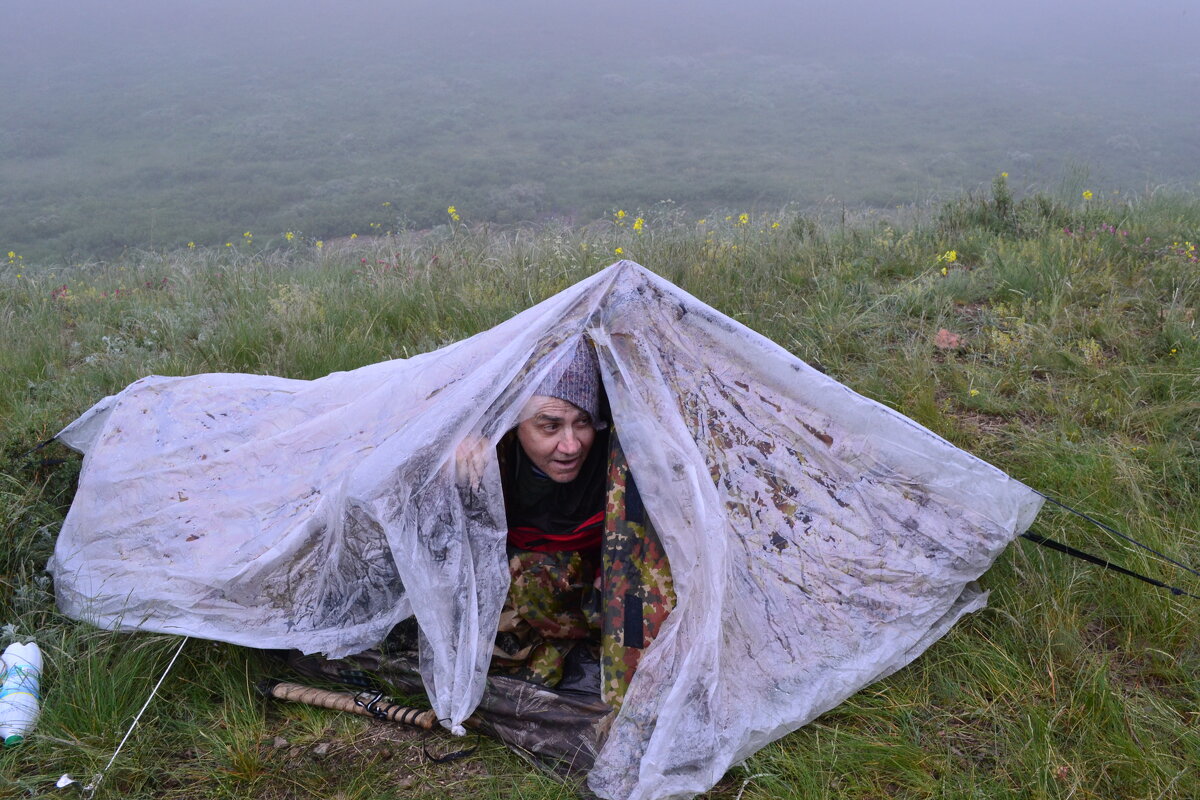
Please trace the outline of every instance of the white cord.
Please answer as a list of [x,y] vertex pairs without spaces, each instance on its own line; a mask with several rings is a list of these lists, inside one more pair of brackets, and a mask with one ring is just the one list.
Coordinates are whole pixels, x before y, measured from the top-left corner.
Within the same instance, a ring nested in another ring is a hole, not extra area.
[[[148,707],[182,651],[184,646],[190,637],[185,635],[174,655],[143,705],[133,720],[129,728],[104,768],[93,776],[92,781],[82,789],[86,797],[91,798],[107,771],[112,765],[142,716]],[[67,785],[60,778],[59,786]]]
[[743,794],[750,783],[753,780],[760,777],[769,777],[771,773],[758,773],[749,776],[745,779],[734,800],[741,800]]

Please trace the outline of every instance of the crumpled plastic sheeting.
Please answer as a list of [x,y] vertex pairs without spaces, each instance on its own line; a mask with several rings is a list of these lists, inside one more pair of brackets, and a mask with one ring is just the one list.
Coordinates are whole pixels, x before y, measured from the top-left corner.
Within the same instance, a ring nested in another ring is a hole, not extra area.
[[94,407],[59,436],[86,454],[78,492],[51,563],[62,611],[104,626],[174,632],[259,647],[286,647],[338,657],[375,646],[395,623],[415,613],[422,631],[422,672],[435,711],[457,731],[482,696],[491,643],[508,584],[502,492],[494,458],[474,481],[455,468],[455,450],[464,439],[499,441],[540,379],[585,334],[595,343],[621,443],[672,567],[678,606],[646,653],[588,780],[594,792],[609,799],[686,797],[710,788],[731,765],[907,663],[985,599],[972,584],[1036,515],[1041,499],[1025,486],[897,413],[855,393],[633,262],[622,261],[490,330],[437,351],[309,381],[226,374],[144,379]]

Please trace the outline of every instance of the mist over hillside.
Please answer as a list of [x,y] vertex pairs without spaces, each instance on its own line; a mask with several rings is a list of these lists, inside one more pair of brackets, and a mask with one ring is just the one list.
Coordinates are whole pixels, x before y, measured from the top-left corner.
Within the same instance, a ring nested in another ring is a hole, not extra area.
[[471,221],[519,222],[559,215],[584,220],[669,199],[701,215],[714,208],[776,207],[785,203],[884,206],[936,199],[1008,172],[1015,187],[1103,193],[1195,188],[1200,175],[1198,14],[1183,0],[1162,0],[1136,8],[1113,2],[1008,3],[982,12],[930,0],[881,9],[873,2],[603,4],[524,2],[496,4],[277,2],[120,2],[109,4],[8,2],[0,12],[0,22],[10,34],[0,71],[0,248],[51,261],[107,257],[126,247],[219,244],[253,230],[262,242],[287,230],[318,238],[440,224],[452,203]]

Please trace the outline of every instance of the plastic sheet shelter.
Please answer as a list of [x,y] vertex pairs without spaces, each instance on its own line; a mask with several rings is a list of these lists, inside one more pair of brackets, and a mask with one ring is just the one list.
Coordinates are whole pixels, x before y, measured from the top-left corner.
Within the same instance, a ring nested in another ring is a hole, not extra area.
[[683,798],[710,788],[730,766],[909,662],[986,598],[972,584],[1032,521],[1041,501],[1030,489],[894,411],[866,399],[635,263],[622,261],[479,335],[432,352],[307,381],[237,374],[145,378],[97,404],[59,436],[86,454],[78,490],[51,563],[62,611],[105,627],[172,632],[248,645],[345,655],[376,645],[395,624],[414,613],[421,629],[421,673],[434,710],[458,733],[482,695],[498,616],[507,591],[506,530],[498,466],[490,460],[475,483],[456,468],[456,449],[466,439],[500,440],[546,372],[585,336],[595,345],[612,414],[645,505],[669,558],[678,604],[645,654],[587,781],[605,798]]

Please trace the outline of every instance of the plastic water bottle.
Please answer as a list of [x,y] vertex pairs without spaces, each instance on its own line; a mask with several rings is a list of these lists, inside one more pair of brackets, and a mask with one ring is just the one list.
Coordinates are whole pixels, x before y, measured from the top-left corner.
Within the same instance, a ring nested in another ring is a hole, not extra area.
[[34,725],[39,711],[39,680],[42,669],[42,656],[36,643],[31,642],[27,644],[14,643],[5,650],[2,657],[5,668],[2,687],[0,687],[0,736],[6,746],[12,746],[21,742]]

